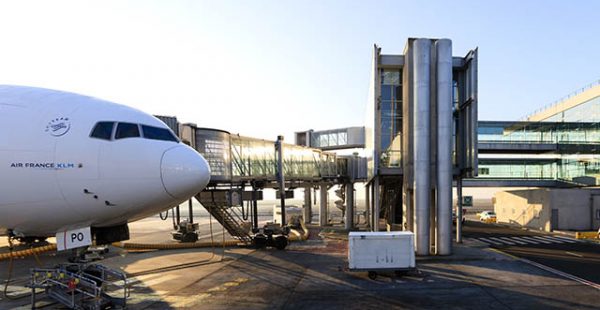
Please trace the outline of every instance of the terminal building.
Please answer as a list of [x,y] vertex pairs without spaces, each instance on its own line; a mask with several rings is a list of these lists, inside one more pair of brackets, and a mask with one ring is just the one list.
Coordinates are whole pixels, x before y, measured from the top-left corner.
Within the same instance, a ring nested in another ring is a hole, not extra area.
[[[526,190],[498,192],[494,199],[499,221],[544,230],[598,229],[600,225],[600,196],[594,186],[600,185],[600,82],[592,84],[518,121],[477,121],[477,50],[472,50],[464,57],[452,57],[452,105],[451,148],[453,185],[459,194],[462,187],[500,187],[531,188]],[[383,228],[415,230],[414,199],[414,123],[413,103],[405,104],[414,99],[414,72],[410,67],[411,48],[415,39],[409,39],[404,54],[398,55],[382,54],[380,48],[375,45],[370,91],[364,132],[356,128],[349,130],[345,128],[321,131],[309,131],[297,133],[296,142],[307,146],[331,150],[352,146],[364,146],[368,156],[367,207],[371,217],[370,226],[374,231]],[[429,235],[438,237],[440,232],[432,215]],[[436,188],[434,184],[432,189],[430,214],[435,214]],[[435,152],[435,129],[430,140],[431,152]],[[430,122],[435,122],[437,112],[434,107],[430,112]],[[430,162],[432,170],[437,168],[433,155]],[[430,87],[430,95],[436,96],[436,87]],[[437,182],[431,173],[430,185]],[[435,243],[431,243],[432,252],[436,252]],[[476,139],[471,135],[476,131]]]
[[[343,210],[345,229],[356,229],[355,190],[364,191],[366,226],[368,230],[409,230],[415,233],[417,255],[447,255],[452,253],[453,188],[457,193],[456,217],[461,219],[462,187],[514,187],[520,190],[497,193],[494,201],[499,221],[545,230],[568,229],[597,229],[600,224],[600,196],[595,188],[600,178],[600,87],[597,83],[519,121],[479,121],[477,117],[477,48],[461,56],[452,56],[452,41],[445,39],[411,39],[407,40],[403,54],[383,54],[380,47],[374,46],[365,126],[296,132],[294,144],[245,137],[216,129],[208,129],[166,120],[185,142],[198,150],[209,162],[212,172],[209,187],[195,197],[233,236],[246,243],[251,242],[251,232],[258,229],[256,201],[261,199],[263,188],[277,189],[281,199],[282,223],[285,216],[285,199],[292,197],[295,189],[304,189],[304,222],[312,223],[313,204],[318,202],[318,225],[330,225],[328,191],[338,186],[336,206]],[[341,149],[360,150],[352,155],[341,155],[334,152]],[[456,241],[461,242],[461,221],[457,221]]]
[[480,155],[479,179],[511,178],[517,180],[539,182],[541,188],[507,191],[496,193],[494,203],[499,222],[509,223],[546,231],[559,230],[597,230],[600,224],[600,148],[600,80],[526,117],[520,122],[480,122],[479,135],[480,146],[498,145],[489,149],[501,150],[500,145],[508,145],[504,149],[505,153]]
[[479,122],[479,147],[479,178],[491,179],[510,179],[533,180],[532,185],[536,185],[535,181],[554,181],[556,187],[562,187],[593,185],[600,185],[600,84],[596,82],[561,100],[526,117],[522,121],[508,122],[489,121]]

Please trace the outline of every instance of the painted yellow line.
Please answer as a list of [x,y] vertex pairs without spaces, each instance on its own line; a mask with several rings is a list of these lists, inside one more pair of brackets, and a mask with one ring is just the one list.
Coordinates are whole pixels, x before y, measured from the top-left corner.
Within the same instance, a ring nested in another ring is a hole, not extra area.
[[495,252],[502,255],[506,256],[515,260],[519,260],[520,258],[516,256],[510,254],[496,249],[494,248],[488,248],[488,250]]

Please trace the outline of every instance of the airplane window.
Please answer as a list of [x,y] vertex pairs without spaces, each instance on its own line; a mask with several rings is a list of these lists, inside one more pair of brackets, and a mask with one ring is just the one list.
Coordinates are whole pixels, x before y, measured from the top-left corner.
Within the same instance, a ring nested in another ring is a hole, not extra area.
[[107,140],[111,140],[111,137],[114,125],[114,122],[98,122],[95,126],[90,135],[90,136],[95,138]]
[[142,129],[144,138],[156,140],[179,142],[179,140],[174,135],[171,131],[165,128],[154,127],[152,126],[142,125]]
[[129,123],[119,123],[116,132],[115,139],[119,139],[135,137],[140,137],[139,129],[137,124]]

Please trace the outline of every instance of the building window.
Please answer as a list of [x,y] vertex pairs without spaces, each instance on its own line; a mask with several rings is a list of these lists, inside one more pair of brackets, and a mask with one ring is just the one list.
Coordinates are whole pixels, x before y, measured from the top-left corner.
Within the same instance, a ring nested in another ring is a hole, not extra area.
[[383,70],[381,71],[382,83],[384,85],[400,85],[401,83],[400,74],[400,70]]

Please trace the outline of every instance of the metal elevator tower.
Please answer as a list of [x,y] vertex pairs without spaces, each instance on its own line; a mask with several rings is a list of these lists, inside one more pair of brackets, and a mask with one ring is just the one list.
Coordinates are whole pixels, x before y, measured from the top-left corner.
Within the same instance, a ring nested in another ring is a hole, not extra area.
[[[373,66],[368,113],[373,113],[371,122],[371,115],[367,115],[366,136],[366,148],[372,151],[368,159],[368,204],[372,210],[371,228],[376,231],[382,228],[382,220],[391,229],[411,230],[415,233],[417,255],[448,255],[452,253],[452,197],[453,179],[457,185],[457,192],[461,193],[460,186],[462,178],[471,178],[477,176],[477,49],[469,51],[465,57],[452,57],[452,40],[440,39],[409,38],[402,55],[383,55],[377,45],[374,49]],[[457,217],[461,218],[462,208],[457,207]],[[457,232],[461,230],[461,223],[457,220]],[[456,239],[460,243],[460,234]]]

